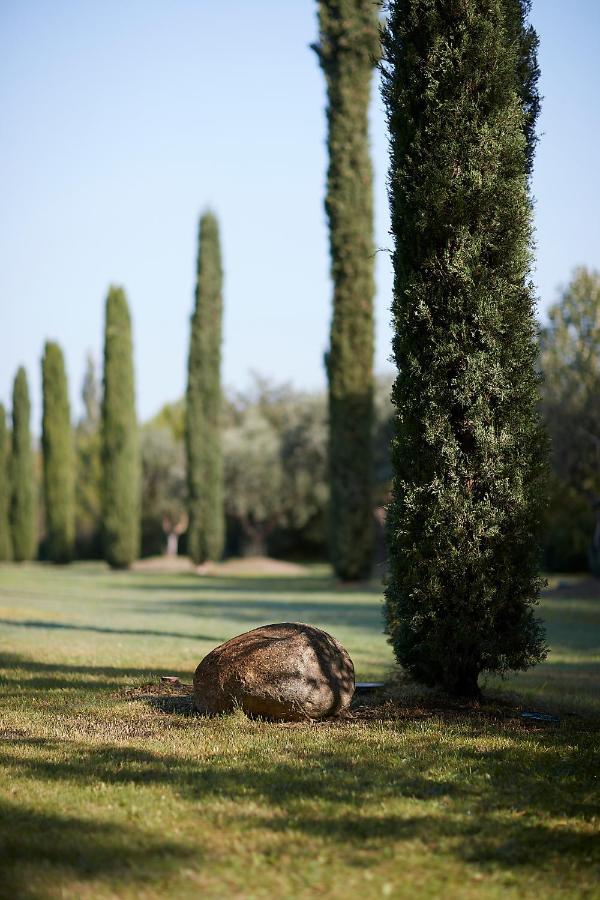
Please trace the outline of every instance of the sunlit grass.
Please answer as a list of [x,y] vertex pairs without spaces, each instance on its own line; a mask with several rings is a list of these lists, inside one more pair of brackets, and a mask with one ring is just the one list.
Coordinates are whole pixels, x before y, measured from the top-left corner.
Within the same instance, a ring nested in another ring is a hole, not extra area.
[[328,724],[281,726],[249,721],[242,714],[207,720],[127,694],[125,690],[173,673],[188,681],[197,663],[217,642],[262,623],[291,620],[309,621],[330,631],[350,649],[360,679],[379,679],[392,668],[392,654],[381,632],[380,588],[337,588],[325,569],[313,569],[306,578],[199,578],[192,574],[111,573],[98,564],[61,568],[33,565],[0,567],[0,765],[0,896],[5,897],[446,897],[598,897],[598,711],[600,599],[586,583],[552,588],[541,605],[553,650],[548,663],[502,687],[525,694],[529,705],[560,712],[560,725],[532,727],[522,723],[515,708],[486,704],[481,709],[449,710],[416,702],[368,719]]

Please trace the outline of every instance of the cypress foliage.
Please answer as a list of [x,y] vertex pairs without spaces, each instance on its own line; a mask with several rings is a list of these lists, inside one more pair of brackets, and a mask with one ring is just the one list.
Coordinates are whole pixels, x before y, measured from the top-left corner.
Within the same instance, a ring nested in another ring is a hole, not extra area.
[[368,113],[372,72],[379,56],[378,4],[372,0],[319,0],[320,42],[315,47],[326,81],[328,100],[327,114],[329,162],[325,206],[329,224],[333,302],[333,313],[327,362],[329,386],[330,557],[337,575],[344,580],[355,580],[368,576],[372,565],[373,538],[372,468],[374,323],[373,318],[374,270],[372,174],[368,135]]
[[46,555],[52,562],[65,563],[72,559],[74,546],[74,456],[67,383],[63,355],[59,345],[53,342],[46,342],[42,364],[43,400],[42,441],[44,472],[44,495],[47,538]]
[[517,50],[516,71],[516,88],[522,103],[523,111],[523,129],[526,141],[526,169],[528,176],[532,173],[536,144],[537,146],[536,123],[540,111],[541,101],[538,89],[538,84],[540,73],[537,54],[539,45],[539,38],[534,28],[527,22],[532,0],[506,0],[507,26],[508,39],[515,42]]
[[389,190],[394,239],[394,353],[399,372],[392,392],[397,414],[392,452],[395,477],[389,516],[390,575],[386,593],[387,629],[399,662],[419,681],[465,695],[476,695],[479,673],[526,669],[545,657],[544,631],[532,612],[540,589],[538,536],[545,493],[546,441],[539,423],[533,290],[530,282],[531,208],[527,177],[533,155],[537,107],[537,40],[523,19],[528,4],[514,0],[393,0],[384,39],[384,89],[391,143]]
[[0,561],[7,561],[12,559],[12,543],[10,529],[10,488],[9,465],[10,454],[9,449],[9,437],[7,428],[5,407],[0,403]]
[[11,482],[12,487],[11,510],[11,525],[13,556],[16,561],[32,560],[36,554],[37,544],[37,534],[34,467],[30,431],[30,404],[27,377],[24,367],[20,367],[16,375],[13,388]]
[[120,287],[110,286],[106,304],[102,414],[102,509],[105,558],[114,569],[128,567],[138,557],[140,540],[140,467],[138,430],[136,418],[131,321],[125,293]]
[[98,558],[103,556],[102,537],[102,467],[100,413],[100,388],[97,380],[95,363],[92,356],[88,353],[82,391],[85,412],[78,424],[74,434],[76,463],[75,508],[76,554],[83,558]]
[[222,268],[218,221],[212,213],[206,212],[200,219],[195,304],[191,322],[185,429],[187,464],[189,524],[188,535],[188,554],[197,565],[207,560],[217,560],[222,556],[224,541],[224,498],[221,438],[221,391],[220,376],[222,321]]

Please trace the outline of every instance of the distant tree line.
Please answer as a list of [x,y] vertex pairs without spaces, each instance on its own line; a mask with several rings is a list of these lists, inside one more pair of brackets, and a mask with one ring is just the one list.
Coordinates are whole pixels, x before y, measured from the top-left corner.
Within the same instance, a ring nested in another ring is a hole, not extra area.
[[[247,392],[222,396],[220,433],[223,471],[224,553],[231,554],[267,553],[283,557],[328,559],[330,489],[328,473],[328,402],[325,393],[301,391],[257,377]],[[81,393],[84,414],[72,425],[67,414],[68,394],[62,356],[56,344],[48,343],[44,355],[44,416],[54,413],[58,421],[43,428],[40,450],[36,452],[29,433],[22,435],[28,416],[28,389],[23,369],[15,382],[13,425],[0,404],[0,560],[37,557],[56,560],[104,558],[103,513],[102,387],[92,357],[88,357]],[[542,374],[542,418],[551,437],[550,501],[545,514],[543,554],[545,568],[552,571],[599,571],[598,560],[600,533],[600,277],[600,273],[580,267],[556,304],[549,308],[547,324],[540,329],[539,363]],[[188,506],[185,398],[167,405],[139,428],[139,551],[142,555],[187,552]],[[370,510],[376,535],[375,561],[384,558],[380,513],[388,502],[392,474],[390,447],[393,425],[390,376],[375,378]],[[55,513],[45,513],[52,496],[57,496]],[[42,517],[35,499],[41,494]],[[52,471],[60,468],[54,482]],[[22,539],[29,532],[29,544]]]
[[[224,477],[223,511],[225,516],[225,552],[229,555],[267,554],[286,557],[326,559],[328,554],[330,490],[328,476],[328,435],[327,396],[321,392],[305,392],[255,376],[252,386],[244,393],[225,393],[222,400],[221,436]],[[142,488],[142,544],[145,553],[163,552],[173,528],[186,522],[187,508],[185,481],[185,404],[184,400],[165,406],[141,428]],[[375,511],[384,505],[389,489],[391,474],[388,448],[391,410],[390,395],[391,377],[381,377],[375,380],[375,427],[372,433],[373,446],[370,452],[373,467],[370,477],[374,488],[370,509],[373,525],[377,527]],[[380,526],[379,559],[384,555]],[[182,553],[186,548],[189,531],[181,542]]]

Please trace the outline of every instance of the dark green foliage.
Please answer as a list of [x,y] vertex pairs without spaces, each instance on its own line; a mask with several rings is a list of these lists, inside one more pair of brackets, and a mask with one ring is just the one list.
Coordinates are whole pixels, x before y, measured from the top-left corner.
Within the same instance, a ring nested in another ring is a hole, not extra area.
[[58,343],[46,342],[42,365],[43,401],[42,438],[44,483],[44,498],[46,529],[46,557],[54,562],[67,563],[73,556],[74,542],[74,458],[67,383],[63,355]]
[[10,529],[10,488],[9,465],[10,456],[9,439],[4,406],[0,403],[0,561],[7,561],[12,559],[12,543]]
[[11,506],[11,526],[13,557],[16,561],[32,560],[37,552],[36,489],[30,430],[30,404],[26,370],[20,367],[14,380],[12,415],[12,443],[11,476],[12,495]]
[[371,570],[373,549],[372,455],[374,326],[373,322],[374,266],[372,175],[368,136],[368,112],[372,73],[379,54],[378,4],[368,0],[319,0],[320,43],[315,47],[326,79],[329,164],[325,205],[329,223],[332,280],[334,288],[330,349],[327,358],[330,428],[329,464],[331,493],[330,554],[332,563],[339,577],[350,580],[366,577]]
[[399,662],[418,680],[462,694],[476,694],[478,674],[528,668],[545,657],[543,632],[532,611],[540,590],[538,537],[546,487],[546,441],[538,420],[538,385],[532,287],[530,281],[531,206],[527,177],[536,108],[525,100],[535,95],[535,77],[522,86],[524,20],[515,23],[515,3],[498,0],[394,0],[384,38],[384,92],[391,138],[390,199],[394,239],[394,353],[399,372],[392,394],[398,413],[393,448],[394,490],[389,512],[390,575],[386,593],[387,628]]
[[532,173],[535,151],[537,142],[536,125],[541,103],[538,87],[540,72],[537,55],[539,41],[536,31],[527,21],[531,5],[531,0],[506,0],[507,17],[506,22],[507,39],[514,42],[517,48],[516,71],[516,88],[521,99],[524,113],[522,125],[526,140],[526,170],[528,175]]
[[186,440],[189,516],[188,553],[196,565],[208,560],[218,560],[223,553],[224,533],[223,468],[221,444],[221,395],[220,374],[222,319],[222,269],[218,222],[212,213],[206,212],[200,220],[195,306],[191,321],[191,332],[188,368],[185,433]]
[[104,544],[105,556],[110,565],[116,568],[128,567],[139,555],[140,532],[140,469],[138,431],[136,418],[131,321],[124,290],[112,286],[107,297],[104,354],[104,389],[102,401],[102,500]]

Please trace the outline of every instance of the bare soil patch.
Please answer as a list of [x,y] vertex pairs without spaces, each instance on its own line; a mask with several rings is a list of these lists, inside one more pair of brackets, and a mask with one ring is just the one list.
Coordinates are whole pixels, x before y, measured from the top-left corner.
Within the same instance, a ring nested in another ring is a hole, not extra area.
[[191,573],[207,576],[261,576],[265,575],[284,576],[305,576],[309,574],[307,567],[297,563],[265,557],[232,558],[218,563],[206,563],[200,566],[195,567],[189,558],[181,556],[174,557],[162,556],[153,556],[136,561],[132,566],[133,571],[161,573],[174,573],[178,572]]
[[[468,720],[474,725],[500,728],[511,731],[544,732],[557,730],[567,724],[585,731],[599,731],[600,723],[580,716],[561,716],[557,723],[526,721],[520,714],[530,707],[514,693],[492,694],[477,701],[461,701],[424,689],[419,697],[412,690],[405,697],[394,682],[368,696],[356,693],[349,707],[334,716],[312,721],[279,721],[270,723],[275,727],[295,729],[359,724],[368,725],[384,722],[410,723],[415,721],[437,719],[449,725],[456,725]],[[119,694],[132,701],[142,701],[148,706],[165,713],[174,713],[192,716],[198,715],[193,702],[193,685],[179,681],[172,683],[154,681],[125,690]]]

